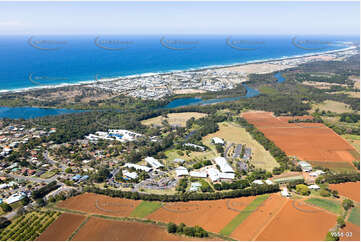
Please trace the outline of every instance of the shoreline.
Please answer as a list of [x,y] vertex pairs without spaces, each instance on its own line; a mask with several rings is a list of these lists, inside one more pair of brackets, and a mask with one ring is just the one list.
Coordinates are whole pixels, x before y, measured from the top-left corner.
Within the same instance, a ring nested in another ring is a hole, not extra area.
[[287,60],[298,59],[315,56],[326,54],[330,54],[335,53],[342,52],[354,49],[358,49],[356,45],[351,46],[335,50],[322,51],[318,52],[309,53],[301,55],[286,56],[274,58],[265,59],[249,61],[231,64],[221,65],[212,65],[196,68],[192,68],[180,70],[173,70],[161,72],[154,72],[121,76],[112,78],[108,78],[98,79],[96,74],[94,80],[81,81],[74,83],[61,83],[59,84],[39,86],[33,87],[17,88],[9,90],[9,89],[0,90],[0,94],[22,93],[44,89],[55,89],[65,87],[78,86],[93,85],[97,83],[107,82],[118,81],[122,79],[134,79],[144,77],[148,77],[158,75],[165,75],[176,74],[186,72],[199,72],[206,71],[223,69],[227,68],[244,66],[252,64],[263,64],[276,61],[282,61]]

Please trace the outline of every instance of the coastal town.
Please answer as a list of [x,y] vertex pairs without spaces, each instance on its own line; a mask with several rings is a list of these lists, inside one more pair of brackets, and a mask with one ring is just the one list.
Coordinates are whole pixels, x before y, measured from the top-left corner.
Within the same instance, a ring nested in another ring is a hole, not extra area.
[[235,88],[237,85],[247,81],[248,74],[253,73],[268,73],[294,67],[306,63],[323,60],[342,60],[358,53],[356,46],[352,46],[344,49],[345,50],[330,51],[318,54],[308,55],[298,57],[286,58],[278,60],[263,61],[240,65],[221,67],[207,68],[199,70],[182,71],[160,74],[147,74],[136,76],[106,79],[100,79],[96,78],[96,83],[88,84],[84,86],[103,89],[137,98],[158,100],[176,94],[187,94],[196,93],[213,92]]

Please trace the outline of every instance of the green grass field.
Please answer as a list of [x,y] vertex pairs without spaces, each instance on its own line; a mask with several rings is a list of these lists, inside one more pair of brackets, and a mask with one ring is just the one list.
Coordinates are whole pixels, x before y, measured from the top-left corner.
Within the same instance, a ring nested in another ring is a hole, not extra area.
[[341,214],[342,210],[341,206],[338,202],[327,199],[317,198],[311,198],[305,201],[305,202],[309,204],[314,205],[318,207],[322,208],[336,214]]
[[328,168],[333,171],[337,173],[357,173],[357,171],[356,169],[351,163],[347,162],[335,162],[317,161],[306,161],[308,162],[313,166],[319,166],[323,167]]
[[242,222],[260,206],[269,196],[268,194],[266,195],[262,195],[257,197],[243,210],[228,224],[222,229],[220,233],[227,236],[231,234]]
[[360,226],[360,209],[359,207],[355,207],[353,208],[352,209],[350,215],[348,219],[348,221],[356,225]]
[[142,201],[132,212],[131,215],[133,217],[138,217],[143,218],[160,208],[162,204],[159,202]]

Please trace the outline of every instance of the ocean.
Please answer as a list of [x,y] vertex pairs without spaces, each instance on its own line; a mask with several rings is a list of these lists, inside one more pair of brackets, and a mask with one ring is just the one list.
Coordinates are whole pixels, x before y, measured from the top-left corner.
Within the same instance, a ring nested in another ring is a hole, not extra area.
[[172,71],[195,69],[212,66],[219,66],[302,55],[319,52],[341,49],[349,46],[347,42],[354,41],[358,42],[359,37],[341,36],[304,36],[300,37],[288,36],[157,36],[152,36],[0,36],[0,91],[13,90],[63,84],[71,84],[99,79],[150,73],[160,73]]

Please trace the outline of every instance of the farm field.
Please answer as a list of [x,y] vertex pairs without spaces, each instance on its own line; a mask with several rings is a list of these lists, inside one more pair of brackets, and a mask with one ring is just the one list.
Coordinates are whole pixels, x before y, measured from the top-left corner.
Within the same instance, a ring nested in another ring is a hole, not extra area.
[[342,211],[341,204],[335,201],[327,199],[317,198],[310,198],[305,201],[305,202],[311,205],[313,205],[329,211],[336,214],[341,214]]
[[330,183],[329,188],[333,190],[337,190],[339,193],[339,195],[347,197],[357,202],[360,202],[360,182],[348,182],[346,183],[335,184],[331,184]]
[[227,123],[219,123],[219,131],[208,135],[202,138],[202,142],[207,146],[212,147],[211,140],[213,137],[217,137],[222,138],[229,143],[241,144],[245,144],[247,147],[252,149],[252,162],[256,168],[261,168],[270,171],[275,167],[278,167],[279,165],[270,153],[264,149],[264,147],[255,140],[252,137],[244,128],[233,123],[225,122]]
[[193,117],[197,119],[207,116],[207,114],[195,112],[185,112],[183,113],[171,113],[167,114],[167,117],[159,116],[145,120],[140,121],[144,125],[151,125],[162,126],[162,123],[165,119],[171,125],[185,127],[186,125],[187,120],[188,120]]
[[85,219],[85,216],[81,215],[74,214],[64,213],[43,232],[37,240],[42,241],[64,241],[69,239],[72,234],[79,226]]
[[132,212],[130,216],[134,217],[138,217],[143,218],[160,208],[163,205],[159,202],[154,202],[146,201],[142,201]]
[[288,201],[274,219],[264,228],[260,231],[258,236],[254,239],[258,241],[312,241],[316,240],[323,241],[329,229],[336,224],[336,216],[313,207],[298,202],[293,200],[288,200]]
[[199,240],[200,239],[194,239],[189,237],[173,235],[168,233],[165,228],[152,224],[142,223],[138,222],[122,221],[103,219],[104,218],[91,217],[84,226],[81,227],[72,240],[77,241],[159,241],[163,240],[170,241]]
[[358,152],[359,154],[360,152],[360,136],[358,135],[346,134],[341,136],[346,139]]
[[281,210],[288,200],[286,198],[282,197],[278,194],[271,194],[267,200],[265,200],[261,206],[247,217],[233,232],[230,236],[235,239],[245,241],[249,241],[253,240],[262,229],[265,226],[273,219],[274,219],[277,214],[277,212]]
[[269,112],[247,112],[242,115],[247,121],[253,124],[262,132],[288,155],[291,156],[295,156],[302,160],[319,162],[348,163],[352,166],[352,161],[357,160],[354,156],[355,149],[331,129],[322,124],[306,123],[289,123],[280,119]]
[[213,201],[196,201],[182,202],[166,203],[163,207],[146,217],[149,219],[166,223],[171,222],[178,224],[182,223],[182,222],[189,226],[193,226],[197,225],[210,232],[218,233],[234,218],[256,198],[254,197],[241,197],[241,198],[217,200]]
[[268,199],[269,195],[264,195],[256,197],[246,208],[245,208],[228,224],[220,231],[221,234],[226,235],[230,235],[244,220],[259,208],[259,206],[261,206],[264,201]]
[[54,211],[50,211],[46,212],[41,211],[39,212],[32,212],[25,215],[21,216],[13,221],[10,225],[0,232],[0,240],[3,241],[9,240],[12,241],[16,240],[19,241],[34,240],[58,217],[60,213]]
[[351,210],[348,220],[349,222],[355,225],[360,226],[360,210],[359,205],[354,207]]
[[72,197],[64,201],[59,202],[57,205],[59,208],[63,208],[73,210],[81,211],[86,213],[95,214],[100,214],[114,216],[130,216],[131,212],[142,202],[138,200],[133,200],[121,198],[111,198],[107,196],[90,193],[86,193],[78,196]]

